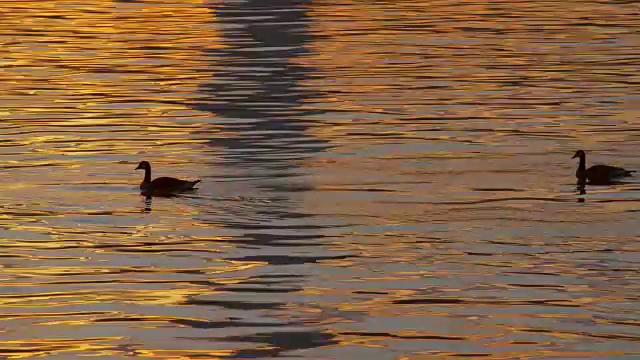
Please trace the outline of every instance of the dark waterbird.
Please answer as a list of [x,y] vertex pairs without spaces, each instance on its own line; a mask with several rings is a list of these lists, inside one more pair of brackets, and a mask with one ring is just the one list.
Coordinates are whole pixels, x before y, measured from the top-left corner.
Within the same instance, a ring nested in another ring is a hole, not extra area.
[[147,161],[141,161],[138,165],[135,170],[144,169],[145,173],[144,178],[140,185],[140,188],[143,194],[152,195],[170,195],[174,193],[185,191],[194,190],[196,184],[202,180],[187,181],[171,177],[161,177],[151,180],[151,164]]
[[605,165],[596,165],[586,168],[586,155],[584,150],[578,150],[572,158],[579,158],[579,164],[576,172],[576,176],[579,182],[587,182],[591,184],[609,184],[614,183],[622,179],[622,178],[631,176],[635,171],[613,166]]

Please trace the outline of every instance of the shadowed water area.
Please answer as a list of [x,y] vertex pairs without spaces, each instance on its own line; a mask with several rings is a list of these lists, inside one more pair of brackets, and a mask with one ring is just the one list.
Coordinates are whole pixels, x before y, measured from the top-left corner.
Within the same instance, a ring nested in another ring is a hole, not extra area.
[[[634,1],[285,1],[263,0],[209,1],[44,1],[3,2],[0,34],[0,357],[67,359],[78,357],[184,359],[423,359],[448,358],[529,359],[637,359],[640,355],[640,175],[619,184],[576,188],[574,151],[586,149],[588,165],[603,163],[640,170],[640,8]],[[138,193],[143,173],[133,170],[141,159],[151,161],[156,175],[202,180],[198,191],[171,198],[145,198]]]

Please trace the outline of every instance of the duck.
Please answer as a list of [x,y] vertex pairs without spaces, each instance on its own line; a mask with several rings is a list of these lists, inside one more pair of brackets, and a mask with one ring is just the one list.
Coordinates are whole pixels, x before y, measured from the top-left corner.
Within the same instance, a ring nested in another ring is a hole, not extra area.
[[626,170],[624,168],[606,165],[596,165],[586,168],[586,154],[584,150],[578,150],[571,159],[579,158],[579,164],[576,172],[576,176],[579,182],[583,182],[587,181],[592,184],[608,184],[616,182],[625,177],[633,176],[631,175],[637,171],[633,170]]
[[154,194],[158,195],[167,194],[172,194],[178,192],[194,190],[197,183],[198,183],[202,180],[187,181],[171,177],[161,177],[151,180],[151,164],[147,161],[141,161],[138,165],[135,170],[143,169],[145,172],[144,178],[140,185],[140,188],[143,194]]

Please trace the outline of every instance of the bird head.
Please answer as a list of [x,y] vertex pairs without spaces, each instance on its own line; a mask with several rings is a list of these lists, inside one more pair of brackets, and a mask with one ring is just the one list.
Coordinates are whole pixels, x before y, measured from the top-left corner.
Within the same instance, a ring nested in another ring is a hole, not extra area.
[[141,161],[135,169],[136,170],[142,169],[146,170],[150,168],[150,163],[147,161]]
[[585,156],[585,152],[583,150],[580,150],[576,151],[576,152],[572,158],[572,159],[577,158],[584,158]]

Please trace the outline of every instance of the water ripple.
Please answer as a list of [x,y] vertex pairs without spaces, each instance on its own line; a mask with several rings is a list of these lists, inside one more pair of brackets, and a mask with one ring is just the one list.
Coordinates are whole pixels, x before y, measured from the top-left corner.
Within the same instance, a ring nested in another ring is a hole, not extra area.
[[[616,185],[576,187],[572,155],[578,148],[589,151],[589,164],[606,163],[638,170],[638,85],[639,48],[637,4],[629,1],[539,2],[418,1],[394,2],[245,0],[224,2],[132,0],[89,3],[22,0],[4,4],[0,35],[1,122],[0,127],[0,358],[142,357],[171,359],[222,358],[498,358],[502,359],[591,358],[624,359],[640,356],[637,213],[640,209],[637,178]],[[133,169],[141,159],[152,162],[155,175],[202,180],[199,191],[174,197],[141,197],[138,186],[143,176]]]

